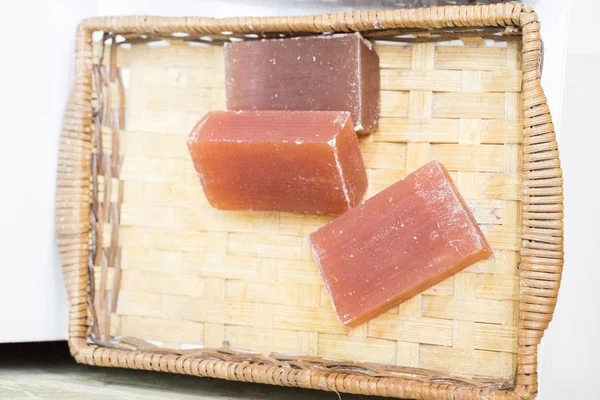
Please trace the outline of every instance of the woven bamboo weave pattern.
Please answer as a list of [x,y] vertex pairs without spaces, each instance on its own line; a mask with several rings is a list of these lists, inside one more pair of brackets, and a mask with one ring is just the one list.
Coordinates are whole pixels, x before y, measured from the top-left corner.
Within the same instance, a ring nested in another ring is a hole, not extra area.
[[[537,345],[553,313],[562,266],[562,179],[551,119],[539,81],[540,46],[538,17],[528,8],[518,4],[330,14],[312,17],[227,19],[136,17],[86,19],[77,35],[76,80],[63,127],[57,193],[57,225],[61,257],[71,304],[70,345],[76,360],[90,364],[159,370],[248,381],[409,398],[531,398],[537,391]],[[377,43],[382,69],[382,116],[379,131],[360,140],[370,179],[369,197],[434,157],[446,165],[495,250],[495,259],[479,263],[352,331],[339,326],[303,238],[330,218],[278,213],[228,213],[212,209],[206,203],[185,149],[184,136],[207,109],[224,109],[222,41],[232,36],[254,38],[254,33],[325,32],[358,30],[371,39],[401,41],[405,44]],[[106,31],[105,39],[121,34],[134,46],[91,48],[91,32]],[[181,32],[211,39],[211,45],[191,43]],[[169,37],[170,45],[149,45],[141,42]],[[438,44],[434,42],[458,39],[463,43]],[[483,38],[501,42],[490,46]]]
[[[120,233],[122,276],[117,310],[111,321],[112,335],[159,341],[165,348],[200,345],[211,348],[230,347],[267,353],[276,352],[425,368],[463,374],[508,378],[514,377],[516,350],[517,266],[520,230],[519,201],[521,141],[519,43],[511,43],[505,47],[456,47],[425,43],[403,46],[378,44],[382,67],[382,129],[361,141],[371,184],[371,196],[435,157],[449,168],[496,250],[496,259],[479,263],[365,325],[351,330],[339,325],[305,242],[305,235],[326,223],[332,217],[279,213],[225,212],[213,209],[206,203],[183,141],[190,128],[207,109],[224,109],[223,58],[221,46],[193,46],[175,41],[168,47],[149,47],[143,43],[123,52],[120,66],[129,70],[130,81],[126,91],[127,129],[121,132],[123,202],[121,206]],[[467,60],[482,57],[498,60],[492,68],[477,70],[477,62],[469,65]],[[489,189],[502,184],[501,197]],[[158,124],[157,118],[179,123]]]

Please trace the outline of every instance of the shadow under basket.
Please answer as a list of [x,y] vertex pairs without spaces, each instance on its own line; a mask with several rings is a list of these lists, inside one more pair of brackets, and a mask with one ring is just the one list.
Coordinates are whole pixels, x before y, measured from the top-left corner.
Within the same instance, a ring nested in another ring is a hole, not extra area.
[[[537,392],[537,346],[553,315],[563,265],[562,178],[552,121],[540,83],[541,45],[537,16],[529,7],[516,4],[342,13],[315,16],[217,19],[193,17],[114,17],[86,19],[77,30],[75,83],[65,117],[59,152],[56,210],[59,249],[70,302],[69,344],[76,361],[86,364],[151,370],[332,391],[424,399],[533,398]],[[207,110],[225,109],[223,42],[359,31],[375,44],[381,63],[381,117],[378,131],[359,139],[369,178],[368,198],[434,158],[446,166],[493,247],[495,257],[476,264],[363,325],[350,330],[339,325],[304,237],[333,217],[271,212],[223,212],[208,206],[187,151],[184,137]]]

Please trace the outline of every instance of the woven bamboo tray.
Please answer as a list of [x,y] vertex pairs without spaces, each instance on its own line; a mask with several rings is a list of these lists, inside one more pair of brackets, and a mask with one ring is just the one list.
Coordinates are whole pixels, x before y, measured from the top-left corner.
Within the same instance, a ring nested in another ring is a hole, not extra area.
[[[76,34],[76,78],[66,113],[60,145],[56,206],[58,242],[70,303],[69,343],[74,359],[84,364],[153,370],[334,391],[411,398],[533,398],[537,392],[537,347],[554,311],[562,267],[562,177],[552,121],[540,83],[541,42],[536,14],[527,5],[501,5],[356,12],[303,17],[235,18],[230,19],[141,17],[92,18],[81,22]],[[221,212],[208,206],[189,160],[184,139],[196,121],[208,110],[225,108],[222,45],[225,41],[356,30],[375,42],[381,61],[381,120],[378,132],[361,138],[361,148],[369,172],[369,197],[433,158],[445,164],[495,250],[495,258],[474,265],[386,313],[352,330],[339,326],[303,237],[332,218],[284,213]]]

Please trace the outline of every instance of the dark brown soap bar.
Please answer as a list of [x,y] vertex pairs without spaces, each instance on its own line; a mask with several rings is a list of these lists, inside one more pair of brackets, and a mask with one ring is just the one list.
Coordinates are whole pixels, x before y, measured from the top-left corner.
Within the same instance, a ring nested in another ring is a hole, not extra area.
[[340,322],[345,325],[355,326],[368,320],[476,262],[491,256],[492,250],[469,209],[443,166],[436,162],[432,161],[368,200],[342,215],[310,235],[309,240],[313,255],[325,283]]
[[283,39],[261,40],[252,40],[225,44],[225,58],[227,105],[228,110],[316,110],[347,111],[351,112],[355,131],[366,133],[376,129],[379,115],[380,101],[380,85],[379,58],[371,44],[358,33],[298,37]]
[[287,211],[315,214],[324,213],[342,213],[360,202],[367,188],[367,177],[357,138],[349,112],[313,111],[217,111],[206,114],[189,135],[187,142],[195,168],[199,174],[207,199],[213,207],[225,210]]

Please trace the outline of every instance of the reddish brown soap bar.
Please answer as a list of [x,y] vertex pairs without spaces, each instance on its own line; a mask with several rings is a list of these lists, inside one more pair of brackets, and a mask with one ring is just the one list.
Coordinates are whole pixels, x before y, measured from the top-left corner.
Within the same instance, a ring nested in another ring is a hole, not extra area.
[[359,33],[299,37],[283,39],[261,40],[252,40],[225,44],[225,57],[227,108],[233,110],[314,110],[349,111],[355,124],[355,131],[368,132],[375,130],[378,120],[380,103],[379,96],[380,87],[379,58],[372,46]]
[[421,292],[475,262],[487,258],[492,254],[492,250],[444,167],[437,162],[432,161],[372,198],[340,216],[309,236],[310,245],[340,322],[345,325],[356,326]]
[[213,207],[225,210],[250,210],[313,213],[342,213],[360,202],[367,188],[367,177],[357,138],[352,127],[352,121],[349,112],[307,111],[219,111],[206,114],[196,125],[187,140],[188,147],[208,200]]

